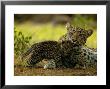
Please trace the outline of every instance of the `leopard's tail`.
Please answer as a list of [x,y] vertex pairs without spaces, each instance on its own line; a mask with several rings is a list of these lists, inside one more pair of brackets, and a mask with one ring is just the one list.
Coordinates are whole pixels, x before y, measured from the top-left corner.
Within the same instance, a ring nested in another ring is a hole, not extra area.
[[21,55],[21,60],[22,60],[26,57],[31,53],[32,53],[33,49],[34,49],[36,44],[35,44],[31,46],[26,52]]

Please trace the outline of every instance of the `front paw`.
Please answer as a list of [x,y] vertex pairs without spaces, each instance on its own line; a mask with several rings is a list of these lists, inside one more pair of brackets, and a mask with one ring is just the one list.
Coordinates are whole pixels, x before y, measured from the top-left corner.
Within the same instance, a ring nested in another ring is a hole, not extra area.
[[52,69],[56,68],[56,66],[55,62],[51,61],[49,61],[49,64],[48,62],[45,66],[44,64],[44,69]]

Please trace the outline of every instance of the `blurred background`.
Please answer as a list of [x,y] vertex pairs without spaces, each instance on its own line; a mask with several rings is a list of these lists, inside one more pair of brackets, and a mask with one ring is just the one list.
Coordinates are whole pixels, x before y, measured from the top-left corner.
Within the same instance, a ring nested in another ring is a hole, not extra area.
[[67,32],[65,25],[67,22],[71,22],[73,26],[77,26],[83,28],[87,30],[89,29],[93,29],[94,32],[92,36],[89,37],[86,43],[87,46],[91,48],[97,48],[97,15],[95,14],[15,14],[14,17],[14,75],[27,75],[34,75],[32,76],[39,75],[75,75],[88,75],[89,72],[91,76],[97,73],[97,70],[95,69],[86,70],[86,73],[85,70],[76,70],[76,71],[72,69],[64,69],[59,70],[55,69],[51,70],[46,70],[42,69],[43,67],[47,62],[43,61],[39,62],[41,63],[36,64],[37,68],[29,68],[24,66],[28,64],[27,63],[26,61],[22,61],[20,60],[20,56],[33,44],[37,42],[39,42],[47,40],[53,40],[58,41],[59,38]]
[[67,31],[65,27],[65,25],[67,22],[71,22],[73,26],[77,26],[83,28],[87,30],[89,29],[93,29],[94,32],[92,36],[88,38],[88,39],[86,43],[87,46],[93,48],[97,48],[97,15],[95,14],[15,14],[14,17],[14,41],[15,53],[16,55],[20,54],[31,45],[37,42],[40,42],[46,40],[53,40],[57,41],[60,37],[66,33]]

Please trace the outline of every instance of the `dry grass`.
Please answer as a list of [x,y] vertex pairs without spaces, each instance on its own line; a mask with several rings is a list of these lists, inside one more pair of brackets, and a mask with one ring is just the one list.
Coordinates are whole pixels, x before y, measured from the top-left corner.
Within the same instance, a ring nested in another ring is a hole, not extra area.
[[77,69],[73,68],[73,69],[68,68],[64,69],[50,69],[36,68],[37,67],[32,68],[20,66],[16,66],[15,68],[14,66],[14,75],[17,76],[96,76],[97,74],[97,70],[95,68],[81,69]]
[[63,68],[57,69],[59,68],[53,69],[44,69],[42,68],[47,62],[44,60],[36,65],[36,67],[25,67],[25,63],[23,61],[22,63],[20,59],[15,59],[14,62],[14,75],[17,76],[96,76],[97,74],[97,69],[95,68],[82,69],[74,68],[67,68],[61,69]]

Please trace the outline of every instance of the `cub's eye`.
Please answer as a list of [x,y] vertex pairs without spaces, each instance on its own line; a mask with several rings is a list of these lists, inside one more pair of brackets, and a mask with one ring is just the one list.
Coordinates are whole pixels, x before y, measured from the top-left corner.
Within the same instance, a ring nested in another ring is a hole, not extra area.
[[73,35],[74,34],[70,32],[69,35]]
[[82,36],[82,34],[77,35],[80,36]]

